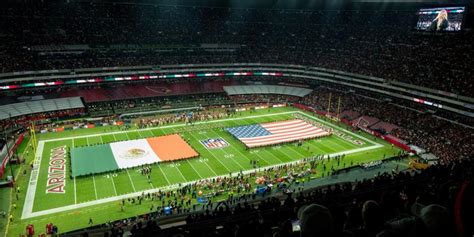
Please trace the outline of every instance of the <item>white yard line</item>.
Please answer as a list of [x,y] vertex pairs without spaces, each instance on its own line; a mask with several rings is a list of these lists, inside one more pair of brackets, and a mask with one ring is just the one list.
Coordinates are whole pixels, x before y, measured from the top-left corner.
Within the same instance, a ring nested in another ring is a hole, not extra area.
[[169,186],[171,184],[166,176],[166,175],[163,171],[161,167],[161,164],[159,164],[157,165],[163,175],[163,177],[164,177],[168,184]]
[[204,163],[209,169],[210,170],[217,176],[217,172],[210,166],[208,166],[210,165],[206,163],[208,162],[201,162]]
[[181,171],[178,167],[178,165],[177,167],[175,162],[172,162],[173,165],[178,171],[184,180],[184,181],[188,181],[187,180]]
[[94,174],[92,175],[93,179],[93,183],[95,195],[96,201],[98,198],[97,191],[96,187],[95,176]]
[[199,172],[197,171],[189,160],[190,159],[186,159],[186,160],[191,167],[201,179],[203,178]]
[[77,204],[77,199],[76,184],[76,177],[73,178],[74,184],[74,203]]
[[132,185],[133,191],[136,192],[136,190],[132,179],[129,173],[128,169],[126,169],[126,171],[128,175],[130,181]]
[[113,178],[113,175],[110,175],[110,179],[111,179],[114,191],[115,195],[116,197],[117,195],[117,193],[115,185]]

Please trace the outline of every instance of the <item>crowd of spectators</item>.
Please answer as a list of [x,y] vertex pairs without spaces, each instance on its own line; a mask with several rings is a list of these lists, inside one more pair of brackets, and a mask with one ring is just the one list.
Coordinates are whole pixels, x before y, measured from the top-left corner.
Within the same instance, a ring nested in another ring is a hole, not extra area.
[[[369,237],[396,236],[429,236],[433,237],[458,236],[471,236],[474,230],[469,224],[473,221],[473,198],[472,173],[474,162],[470,159],[460,159],[447,164],[432,166],[423,171],[415,172],[408,171],[402,172],[382,173],[371,179],[366,179],[351,183],[342,183],[300,192],[288,192],[284,195],[257,200],[247,199],[234,203],[228,200],[204,207],[199,213],[189,215],[184,226],[161,229],[157,221],[155,212],[127,221],[133,236],[147,236],[151,235],[170,236],[237,236],[365,236]],[[293,232],[293,225],[298,220],[302,232]]]
[[[426,35],[413,33],[415,11],[360,11],[354,10],[322,11],[208,8],[200,7],[179,7],[125,4],[95,4],[74,2],[67,4],[54,4],[13,5],[0,8],[0,67],[3,72],[52,69],[115,66],[197,63],[235,63],[250,62],[287,63],[316,66],[385,78],[471,96],[473,89],[470,80],[473,74],[472,61],[473,50],[472,46],[473,32],[444,35]],[[219,45],[226,50],[204,49],[202,45]],[[86,45],[85,49],[67,48],[66,45]]]
[[[309,65],[379,77],[451,92],[473,97],[473,32],[444,35],[425,35],[412,32],[415,11],[315,11],[178,7],[126,4],[75,3],[49,5],[45,3],[26,5],[18,4],[0,8],[0,73],[33,70],[118,66],[199,63],[240,63],[253,62]],[[346,183],[287,195],[283,200],[272,197],[256,203],[248,193],[239,195],[239,187],[247,192],[253,190],[242,176],[226,180],[199,183],[200,187],[215,190],[217,186],[236,188],[236,196],[216,205],[204,205],[201,213],[190,215],[186,220],[189,225],[162,230],[152,217],[160,217],[165,209],[151,208],[149,215],[130,221],[133,236],[171,236],[177,233],[186,236],[296,236],[292,231],[292,221],[300,220],[301,235],[346,236],[472,236],[473,230],[469,223],[473,223],[472,170],[474,153],[472,128],[435,117],[443,112],[433,113],[420,106],[410,105],[410,109],[392,102],[328,88],[321,87],[300,102],[330,112],[353,110],[363,115],[373,116],[399,126],[394,135],[428,150],[446,161],[419,172],[396,172],[353,183]],[[89,111],[107,110],[106,115],[123,111],[141,111],[140,107],[167,106],[175,102],[182,105],[186,103],[151,98],[145,101],[141,99],[98,103],[88,106]],[[82,110],[2,121],[2,126],[49,118],[84,114]],[[234,103],[244,101],[289,100],[281,96],[258,96],[248,99],[240,96],[231,98]],[[185,200],[178,192],[170,205],[181,206]],[[191,105],[209,101],[207,97],[190,97]],[[201,44],[220,44],[224,50],[204,48]],[[113,235],[124,234],[121,226],[114,226]],[[335,98],[341,98],[341,106],[337,103]],[[334,100],[329,106],[329,94]],[[181,188],[187,195],[191,190]],[[194,206],[184,205],[190,211]]]
[[[303,99],[304,104],[314,107],[318,110],[327,112],[329,105],[329,96],[332,100],[329,110],[333,115],[337,113],[340,97],[340,112],[347,111],[356,111],[362,115],[372,116],[396,125],[400,128],[393,131],[392,135],[404,140],[408,143],[418,146],[434,154],[443,160],[453,160],[462,157],[474,157],[474,137],[472,128],[474,121],[470,118],[457,118],[451,114],[447,116],[451,121],[442,118],[446,115],[441,111],[439,118],[436,111],[430,111],[427,107],[415,103],[411,103],[406,105],[401,101],[393,102],[383,100],[379,98],[346,91],[341,91],[336,89],[325,87],[319,87],[313,91],[313,93]],[[455,119],[461,121],[461,123],[456,123]]]

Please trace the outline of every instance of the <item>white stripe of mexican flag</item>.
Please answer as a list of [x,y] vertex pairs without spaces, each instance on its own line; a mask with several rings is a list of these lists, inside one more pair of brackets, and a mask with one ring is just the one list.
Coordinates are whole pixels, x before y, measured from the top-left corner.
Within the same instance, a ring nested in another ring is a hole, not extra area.
[[116,162],[120,169],[127,168],[149,164],[155,163],[161,161],[157,155],[153,150],[146,139],[140,139],[138,140],[132,140],[120,142],[111,143],[110,146]]

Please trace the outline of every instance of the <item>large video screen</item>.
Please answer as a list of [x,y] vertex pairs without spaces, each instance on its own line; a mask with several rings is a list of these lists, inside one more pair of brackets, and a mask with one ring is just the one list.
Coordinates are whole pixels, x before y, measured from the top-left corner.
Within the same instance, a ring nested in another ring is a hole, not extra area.
[[417,30],[428,31],[445,31],[449,32],[456,31],[461,31],[462,27],[463,16],[465,11],[465,7],[445,7],[443,8],[423,8],[418,11],[418,21],[416,27]]

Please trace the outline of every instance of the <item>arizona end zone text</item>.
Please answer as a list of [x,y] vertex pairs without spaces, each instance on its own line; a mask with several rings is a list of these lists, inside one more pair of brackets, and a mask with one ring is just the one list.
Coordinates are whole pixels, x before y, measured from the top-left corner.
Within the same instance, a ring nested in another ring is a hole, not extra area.
[[50,193],[63,194],[65,193],[66,178],[66,159],[67,151],[66,146],[62,146],[51,149],[50,159],[48,165],[49,165],[48,170],[48,175],[46,193]]

